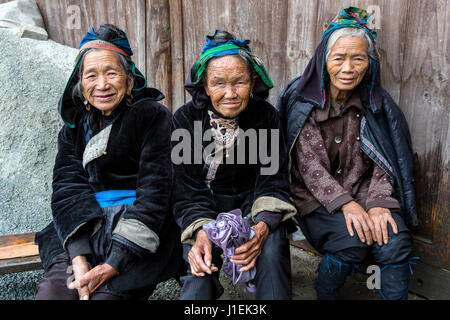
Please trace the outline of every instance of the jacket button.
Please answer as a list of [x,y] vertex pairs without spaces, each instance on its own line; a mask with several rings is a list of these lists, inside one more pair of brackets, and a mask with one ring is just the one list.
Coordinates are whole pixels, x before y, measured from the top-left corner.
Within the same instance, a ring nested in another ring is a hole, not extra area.
[[356,117],[359,118],[360,116],[359,112],[358,114],[357,112]]
[[357,137],[356,140],[359,141],[360,141],[360,137]]
[[342,143],[342,137],[340,136],[336,136],[334,140],[336,144],[338,144]]

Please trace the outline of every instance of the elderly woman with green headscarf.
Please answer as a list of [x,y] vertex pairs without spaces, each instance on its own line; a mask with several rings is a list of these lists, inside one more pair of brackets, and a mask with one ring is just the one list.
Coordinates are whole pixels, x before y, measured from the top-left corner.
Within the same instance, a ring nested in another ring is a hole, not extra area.
[[[113,299],[148,298],[158,283],[174,276],[177,271],[181,254],[178,229],[169,210],[173,175],[170,157],[172,121],[171,113],[162,105],[157,102],[165,97],[157,90],[147,87],[147,81],[131,60],[132,52],[125,32],[112,25],[103,25],[96,32],[92,29],[82,40],[73,72],[61,97],[58,109],[64,123],[58,138],[58,151],[54,165],[53,190],[51,203],[53,219],[49,226],[37,234],[36,238],[45,272],[38,289],[37,299],[91,299],[98,300]],[[73,276],[68,272],[73,269]]]
[[413,179],[413,157],[409,129],[403,114],[388,93],[381,87],[379,59],[376,47],[377,34],[367,27],[369,16],[366,11],[351,7],[345,9],[333,20],[323,36],[320,44],[302,76],[293,80],[282,93],[277,105],[286,133],[291,163],[291,196],[298,210],[301,229],[312,246],[324,255],[318,269],[318,277],[315,282],[318,299],[336,299],[347,276],[371,253],[381,269],[381,283],[380,294],[387,299],[407,299],[410,273],[412,239],[407,224],[413,226],[417,224]]
[[[218,218],[219,214],[237,215],[229,220],[242,225],[241,214],[250,221],[255,236],[239,247],[228,247],[224,253],[236,267],[236,272],[251,272],[251,279],[247,285],[250,290],[256,290],[256,299],[291,299],[289,242],[286,236],[286,221],[295,213],[295,209],[289,202],[289,185],[284,143],[279,131],[279,117],[274,107],[266,101],[273,84],[261,60],[250,52],[249,40],[239,40],[227,32],[217,30],[212,36],[207,36],[206,43],[199,61],[192,68],[185,88],[193,98],[174,114],[174,141],[181,141],[174,145],[172,153],[175,173],[174,210],[175,218],[182,231],[183,256],[189,267],[186,275],[182,277],[181,299],[217,299],[224,292],[219,280],[219,270],[222,266],[221,251],[207,234],[204,225],[214,223],[219,234],[224,221]],[[241,233],[235,232],[232,237],[240,237]],[[227,260],[224,270],[231,267]],[[245,278],[238,275],[233,280]]]

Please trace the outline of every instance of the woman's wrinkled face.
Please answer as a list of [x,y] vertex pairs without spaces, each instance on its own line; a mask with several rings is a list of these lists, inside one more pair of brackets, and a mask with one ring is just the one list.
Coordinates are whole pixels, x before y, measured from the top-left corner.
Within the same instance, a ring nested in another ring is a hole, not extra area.
[[87,53],[84,59],[83,72],[81,82],[82,80],[83,95],[89,104],[102,111],[102,114],[107,116],[111,114],[113,110],[117,107],[126,95],[131,93],[131,87],[128,82],[128,77],[115,52],[107,50],[97,50]]
[[345,36],[338,39],[331,49],[330,52],[327,63],[327,69],[330,79],[332,90],[334,89],[340,91],[350,91],[360,84],[369,66],[368,48],[366,42],[360,37]]
[[251,79],[247,64],[240,57],[232,55],[227,55],[213,60],[209,63],[207,71],[207,80],[205,86],[205,90],[210,99],[215,110],[227,117],[235,117],[241,113],[247,106],[255,82]]

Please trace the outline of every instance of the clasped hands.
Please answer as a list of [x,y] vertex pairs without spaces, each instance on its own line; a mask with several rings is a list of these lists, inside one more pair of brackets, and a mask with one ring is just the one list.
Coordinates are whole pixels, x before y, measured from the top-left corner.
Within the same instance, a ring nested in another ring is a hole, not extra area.
[[85,256],[76,256],[72,261],[73,270],[75,278],[73,282],[68,285],[69,289],[77,289],[79,296],[80,300],[89,300],[90,295],[107,282],[112,278],[118,275],[118,271],[108,264],[102,264],[97,266],[92,269],[90,267]]
[[380,207],[375,207],[366,212],[359,204],[354,201],[351,201],[341,207],[344,215],[348,232],[353,238],[354,234],[352,226],[354,227],[359,238],[364,243],[371,245],[374,241],[380,246],[389,242],[387,223],[391,224],[394,234],[398,234],[398,229],[395,221],[393,218],[389,209]]
[[[256,232],[254,236],[250,241],[235,249],[235,254],[230,257],[231,262],[245,266],[238,271],[243,272],[251,270],[256,264],[257,259],[261,253],[262,248],[265,240],[269,234],[269,229],[266,223],[260,222],[251,228]],[[197,234],[195,243],[188,254],[188,258],[190,266],[191,272],[194,276],[201,277],[205,276],[205,274],[211,274],[218,271],[218,269],[212,262],[212,243],[207,236],[205,230],[200,230]]]

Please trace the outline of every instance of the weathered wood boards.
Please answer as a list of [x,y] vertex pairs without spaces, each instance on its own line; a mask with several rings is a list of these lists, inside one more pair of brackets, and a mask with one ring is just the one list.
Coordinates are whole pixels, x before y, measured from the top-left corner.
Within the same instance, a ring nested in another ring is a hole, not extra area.
[[38,246],[34,244],[35,233],[29,233],[25,234],[0,236],[0,275],[17,272],[39,269],[42,267],[38,251]]

